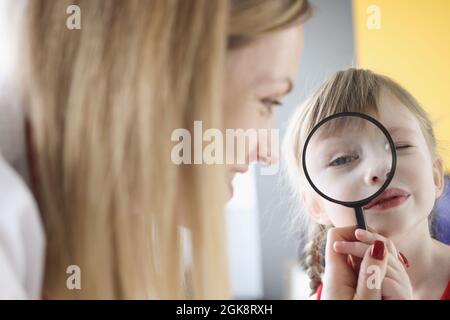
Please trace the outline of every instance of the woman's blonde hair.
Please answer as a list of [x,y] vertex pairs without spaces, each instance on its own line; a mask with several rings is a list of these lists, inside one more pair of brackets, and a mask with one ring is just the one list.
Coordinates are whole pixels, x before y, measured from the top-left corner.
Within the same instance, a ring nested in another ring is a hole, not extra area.
[[[285,165],[286,172],[290,182],[293,198],[298,199],[307,182],[302,170],[301,157],[304,143],[309,132],[322,120],[331,115],[342,112],[357,112],[377,116],[381,90],[385,90],[395,97],[414,114],[419,123],[432,155],[437,156],[437,146],[432,124],[426,112],[409,92],[388,77],[374,73],[368,70],[356,69],[352,68],[337,72],[322,84],[297,110],[291,121],[283,142],[284,154],[286,158]],[[310,279],[311,294],[315,294],[321,282],[321,275],[323,271],[323,253],[325,237],[327,228],[315,222],[305,213],[296,219],[308,227],[308,239],[304,249],[303,264]]]
[[[236,0],[222,1],[200,0],[105,1],[101,0],[32,0],[26,8],[24,83],[24,99],[32,133],[37,172],[34,189],[45,226],[47,241],[47,253],[44,292],[45,298],[91,298],[114,299],[145,298],[186,298],[188,290],[193,298],[229,298],[223,212],[225,187],[223,166],[177,166],[171,162],[171,132],[177,128],[192,128],[194,120],[202,120],[205,127],[222,128],[221,90],[227,49],[234,49],[244,46],[267,33],[287,28],[307,12],[307,0]],[[181,210],[192,230],[192,280],[188,289],[184,277],[181,241],[178,228]],[[81,290],[68,290],[66,269],[71,265],[78,265],[81,271]],[[81,11],[81,29],[69,30],[66,25],[68,5],[77,5]]]

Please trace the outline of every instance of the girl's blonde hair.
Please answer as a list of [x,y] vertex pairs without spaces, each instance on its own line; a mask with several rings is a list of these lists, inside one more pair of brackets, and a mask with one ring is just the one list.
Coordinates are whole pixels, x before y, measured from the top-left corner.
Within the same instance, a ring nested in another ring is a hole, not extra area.
[[[44,292],[45,298],[91,298],[114,299],[145,298],[186,298],[180,235],[178,228],[180,210],[184,213],[192,230],[192,265],[191,298],[229,298],[223,212],[225,187],[223,166],[177,166],[171,162],[171,132],[177,128],[192,128],[194,120],[202,120],[205,127],[222,128],[221,92],[227,48],[232,49],[246,45],[265,34],[289,27],[307,12],[307,0],[154,0],[150,1],[94,0],[32,0],[27,7],[24,76],[24,102],[32,130],[37,169],[34,189],[45,226],[47,241],[47,253]],[[68,290],[66,269],[71,265],[78,265],[81,271],[81,290]],[[66,28],[67,8],[76,4],[81,10],[81,30]]]
[[[388,77],[376,74],[368,70],[356,69],[351,68],[346,70],[337,72],[322,84],[297,110],[288,128],[283,142],[284,154],[286,158],[285,167],[290,182],[293,198],[298,199],[306,182],[302,169],[301,157],[304,143],[309,132],[322,120],[331,115],[342,112],[357,112],[366,114],[377,115],[381,90],[385,90],[394,96],[416,116],[429,147],[430,151],[433,156],[437,155],[436,139],[431,122],[426,112],[409,92]],[[303,214],[299,220],[308,227],[308,241],[304,248],[303,264],[310,279],[311,292],[314,294],[321,282],[321,275],[323,271],[323,248],[327,228],[311,220],[307,214]]]

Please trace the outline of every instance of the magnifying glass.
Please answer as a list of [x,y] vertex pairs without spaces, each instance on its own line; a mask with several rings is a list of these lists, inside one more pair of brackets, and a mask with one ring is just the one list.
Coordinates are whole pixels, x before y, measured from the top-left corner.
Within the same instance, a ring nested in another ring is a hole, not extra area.
[[395,173],[397,159],[395,145],[386,128],[375,119],[365,114],[354,112],[345,112],[332,115],[319,122],[310,132],[305,142],[302,157],[303,170],[308,181],[314,190],[321,196],[329,201],[348,207],[354,208],[358,228],[367,230],[363,208],[384,191],[390,183]]

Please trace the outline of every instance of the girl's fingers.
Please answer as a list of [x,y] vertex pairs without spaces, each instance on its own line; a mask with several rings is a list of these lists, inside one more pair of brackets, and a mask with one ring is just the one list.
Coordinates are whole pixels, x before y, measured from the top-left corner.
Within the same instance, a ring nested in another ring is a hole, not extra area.
[[[363,258],[365,253],[367,249],[372,243],[355,242],[349,241],[335,241],[333,247],[336,253],[352,255],[356,257]],[[397,255],[392,255],[392,254],[388,249],[387,252],[390,258],[391,257],[395,257],[395,259],[397,259]],[[381,241],[384,242],[387,247],[387,245],[385,241]]]
[[398,274],[399,274],[397,269],[388,262],[386,276],[386,278],[395,279],[399,278]]
[[402,272],[406,272],[406,269],[409,268],[409,264],[407,260],[405,261],[406,258],[403,258],[401,253],[399,251],[397,255],[398,256],[393,256],[391,253],[389,259],[389,264],[390,264],[394,267],[399,271]]
[[[407,299],[411,298],[409,280],[409,278],[405,270],[408,263],[404,255],[399,253],[391,241],[379,235],[368,232],[360,231],[354,233],[357,240],[364,242],[346,241],[335,241],[333,244],[333,250],[337,253],[350,257],[359,260],[360,264],[359,268],[352,267],[359,275],[355,299],[377,299],[381,295],[386,299]],[[369,276],[374,274],[373,272],[376,265],[381,272],[384,266],[384,276],[382,272],[377,275],[378,278],[384,278],[381,282],[382,290],[367,290],[363,287],[363,283],[373,279]],[[367,255],[369,251],[373,250],[374,243],[381,241],[385,244],[384,255],[381,254],[383,262],[372,259]],[[383,241],[377,239],[385,239]],[[359,258],[363,258],[362,262]]]
[[402,262],[402,263],[405,268],[409,268],[409,262],[405,255],[401,252],[399,250],[398,255],[399,260]]
[[348,260],[350,263],[352,267],[352,268],[356,274],[360,272],[359,271],[362,259],[358,257],[352,255],[348,255]]
[[370,245],[360,242],[340,241],[336,241],[334,244],[333,248],[337,253],[351,255],[359,258],[363,258],[366,252],[366,251]]
[[356,241],[354,234],[355,232],[355,227],[335,228],[330,228],[327,234],[327,241],[325,251],[325,262],[326,266],[323,278],[323,284],[322,299],[325,300],[330,299],[334,300],[339,299],[352,299],[355,292],[355,287],[357,280],[357,275],[352,268],[347,262],[347,256],[337,253],[333,248],[334,242],[343,240],[350,241]]
[[357,274],[360,268],[361,261],[364,256],[365,252],[369,246],[365,244],[357,242],[340,241],[336,241],[333,246],[333,250],[337,253],[344,255],[347,255],[347,261],[348,263]]
[[410,292],[405,286],[401,284],[397,281],[386,276],[384,280],[383,287],[383,300],[405,300],[412,299]]
[[397,250],[393,242],[390,240],[382,236],[375,233],[367,232],[364,230],[360,230],[362,231],[355,232],[361,239],[365,239],[367,241],[366,243],[370,244],[374,242],[376,240],[380,240],[386,243],[386,246],[391,256],[394,257],[397,267],[399,263],[403,266],[399,267],[401,270],[409,268],[410,266],[409,262],[406,256],[401,252]]
[[[357,258],[363,258],[365,253],[367,249],[370,245],[362,242],[342,241],[334,241],[333,248],[336,253],[347,255],[350,255]],[[396,255],[392,254],[390,250],[387,250],[388,256],[388,264],[393,268],[398,271],[403,271],[407,266],[402,259],[402,255],[398,254]]]
[[382,283],[385,277],[387,268],[387,251],[383,242],[377,240],[374,244],[367,248],[361,263],[356,290],[354,299],[372,300],[370,299],[381,300],[382,296]]
[[358,240],[366,243],[371,244],[376,240],[385,241],[385,238],[382,236],[376,233],[361,229],[357,229],[356,231],[355,229],[355,236]]
[[397,249],[396,249],[394,244],[388,239],[376,233],[375,233],[361,229],[357,229],[356,231],[355,229],[355,236],[358,240],[368,244],[373,244],[376,240],[383,241],[385,244],[387,249],[393,256],[397,257],[398,255]]

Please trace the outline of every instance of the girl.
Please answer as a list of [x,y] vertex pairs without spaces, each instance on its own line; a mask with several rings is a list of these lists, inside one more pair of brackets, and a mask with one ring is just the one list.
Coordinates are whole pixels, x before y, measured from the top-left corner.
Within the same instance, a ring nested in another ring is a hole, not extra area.
[[[350,69],[337,73],[328,80],[299,108],[290,125],[283,145],[287,156],[287,168],[295,196],[300,199],[304,210],[303,218],[309,222],[309,241],[305,248],[305,263],[310,280],[312,293],[321,292],[322,275],[324,271],[323,297],[328,298],[331,289],[326,286],[333,274],[333,254],[347,255],[351,268],[358,271],[360,260],[369,250],[375,258],[386,259],[387,267],[381,287],[381,294],[384,299],[439,299],[449,298],[450,262],[450,248],[434,239],[429,231],[433,226],[433,207],[436,200],[444,191],[444,174],[442,161],[437,151],[435,135],[429,117],[416,100],[404,89],[389,78],[364,70]],[[367,223],[373,232],[350,228],[350,236],[326,245],[324,270],[322,254],[327,228],[344,228],[355,225],[354,210],[328,201],[320,197],[308,184],[302,170],[301,157],[303,145],[310,130],[319,122],[326,117],[339,112],[358,112],[373,116],[387,128],[394,141],[398,158],[395,175],[387,190],[365,209]],[[358,281],[355,277],[349,281]]]

